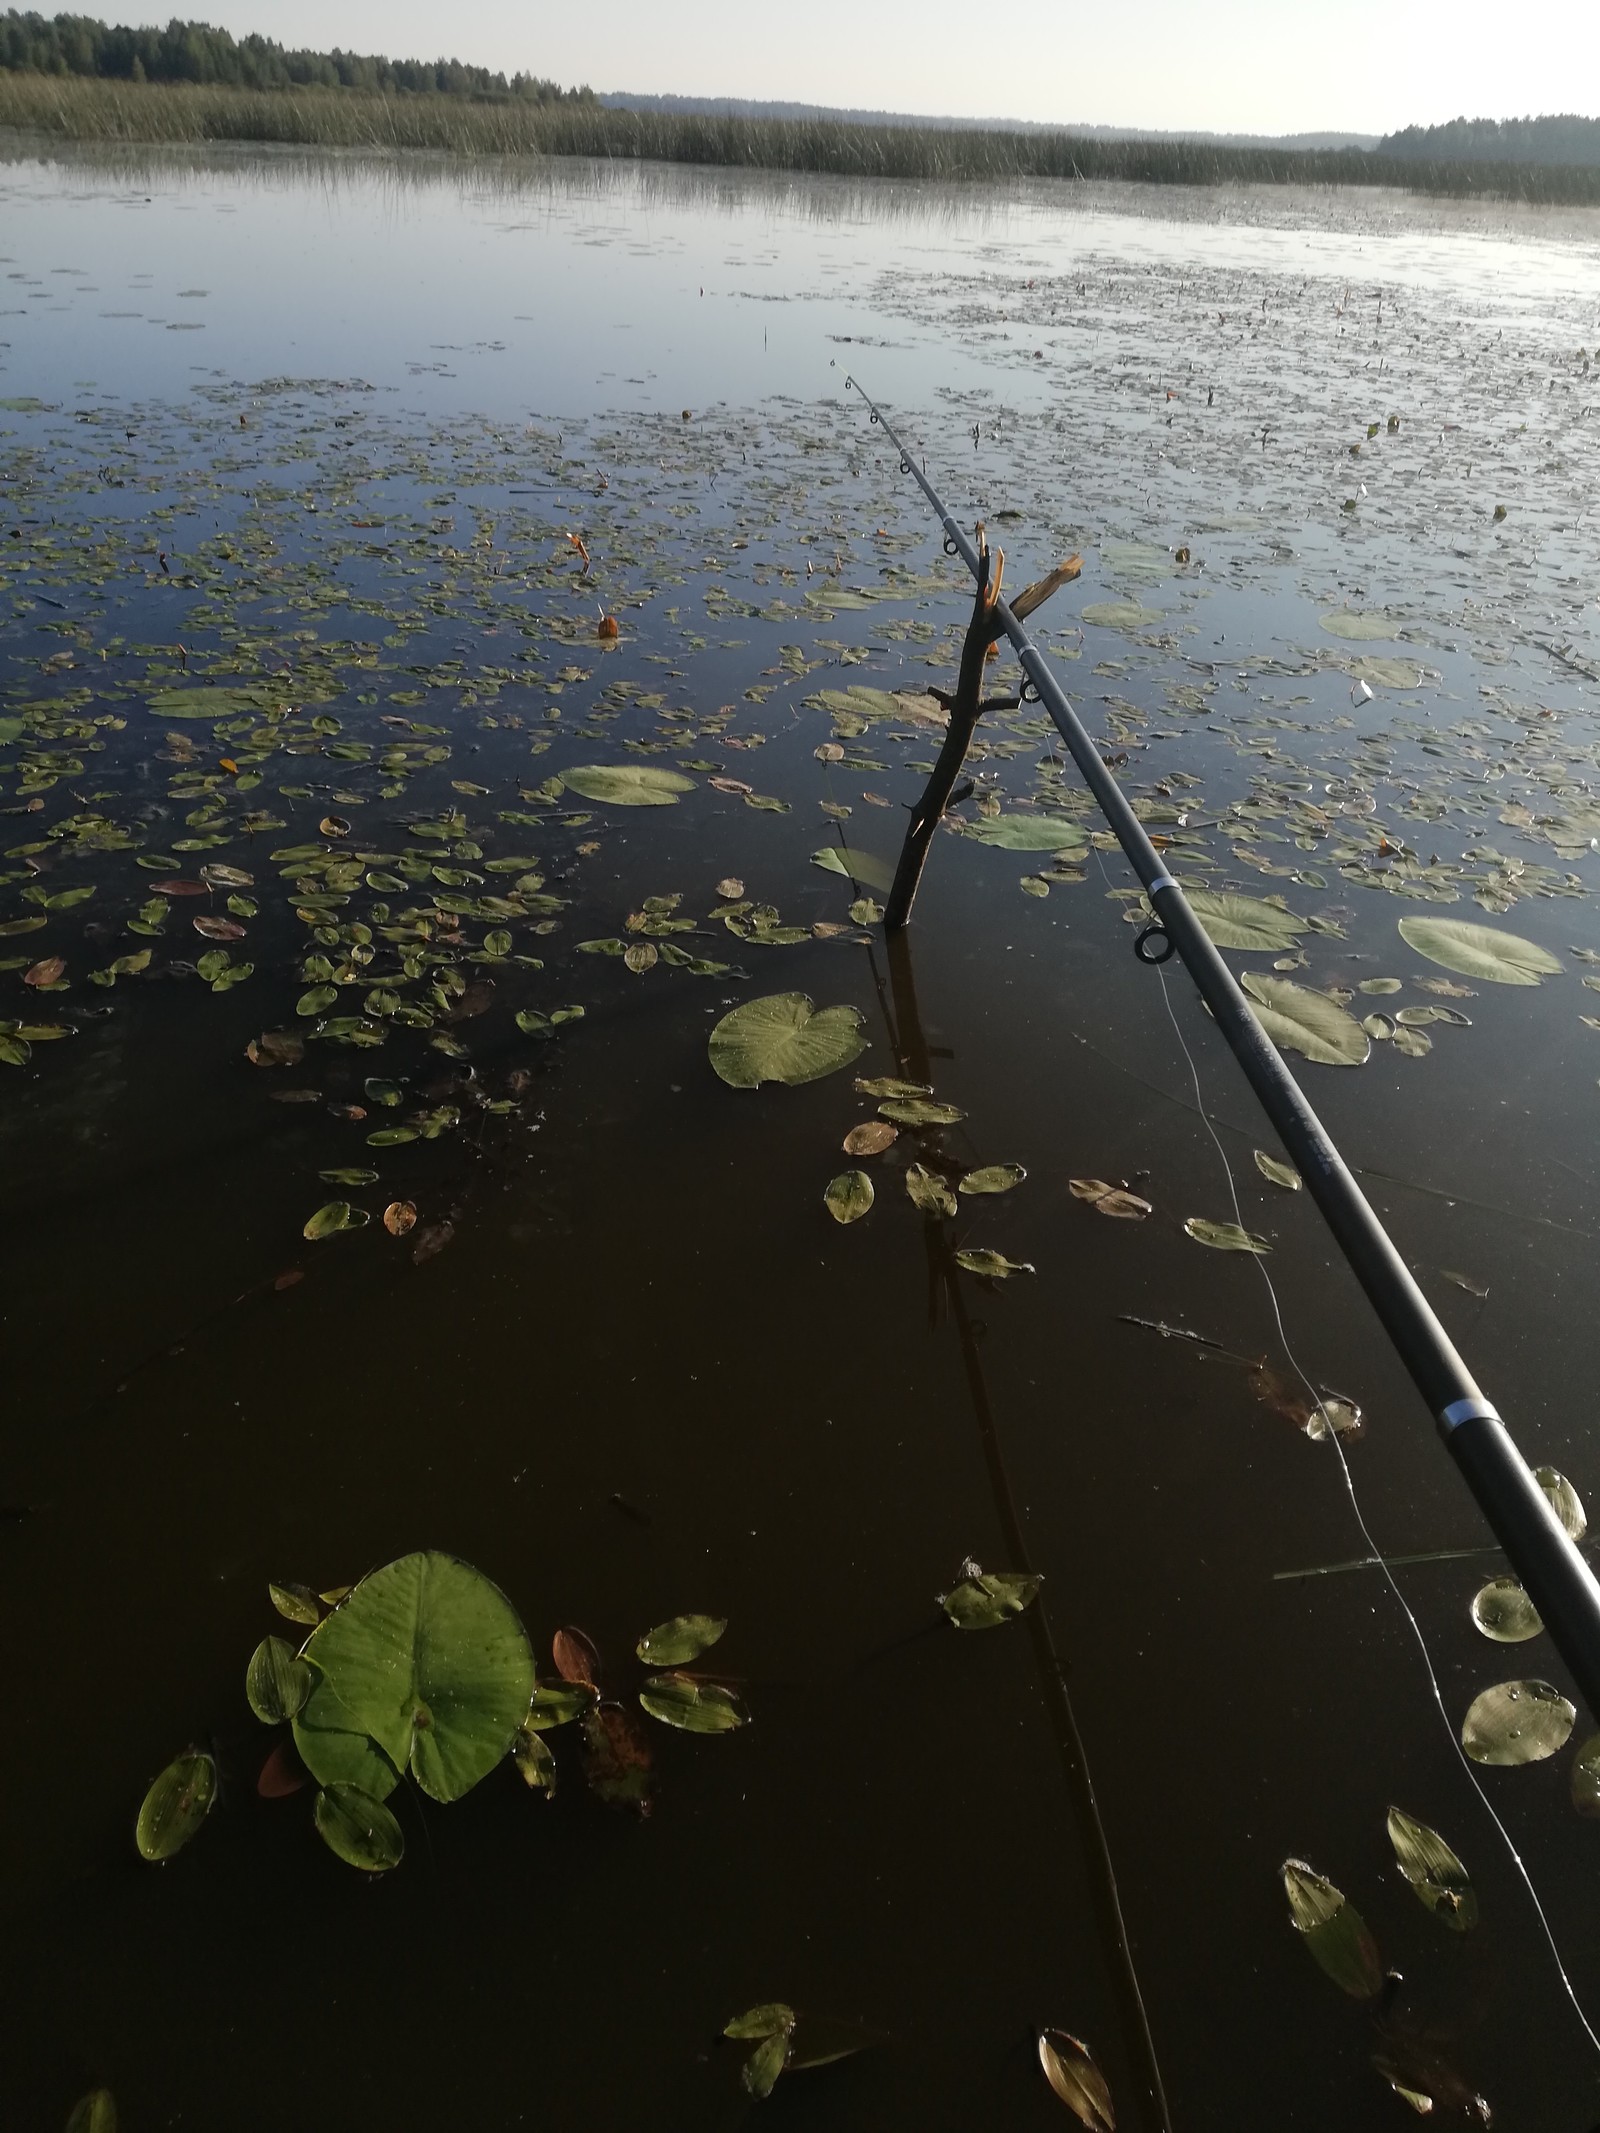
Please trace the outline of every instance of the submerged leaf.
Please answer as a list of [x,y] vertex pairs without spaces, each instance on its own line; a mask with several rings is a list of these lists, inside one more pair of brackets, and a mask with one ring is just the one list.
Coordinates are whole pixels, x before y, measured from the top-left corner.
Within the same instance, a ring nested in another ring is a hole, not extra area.
[[1454,1932],[1467,1932],[1478,1922],[1478,1902],[1467,1870],[1448,1844],[1435,1831],[1391,1805],[1387,1818],[1387,1831],[1401,1870],[1421,1902]]
[[1069,1188],[1073,1196],[1090,1204],[1098,1213],[1114,1219],[1143,1220],[1153,1211],[1152,1203],[1137,1195],[1099,1179],[1070,1179]]
[[1089,2133],[1115,2133],[1116,2120],[1109,2085],[1088,2047],[1077,2038],[1062,2030],[1041,2030],[1037,2046],[1040,2065],[1052,2090],[1074,2113]]
[[1433,963],[1483,981],[1525,987],[1539,984],[1543,976],[1559,974],[1563,967],[1558,959],[1540,946],[1502,930],[1464,921],[1410,917],[1400,920],[1397,928],[1408,945]]
[[859,1220],[871,1209],[875,1196],[872,1182],[865,1172],[853,1169],[836,1176],[825,1189],[824,1203],[837,1224],[847,1225]]
[[648,1630],[636,1646],[637,1657],[647,1665],[654,1667],[679,1667],[696,1658],[716,1644],[727,1630],[727,1619],[692,1613],[675,1617]]
[[709,1045],[710,1064],[721,1079],[734,1088],[754,1088],[769,1080],[792,1086],[822,1078],[851,1063],[867,1046],[859,1032],[863,1018],[853,1006],[838,1006],[818,1010],[804,994],[790,993],[757,998],[731,1011],[712,1030]]
[[649,1817],[652,1806],[652,1752],[644,1729],[634,1714],[618,1703],[601,1703],[582,1721],[585,1778],[591,1789],[605,1804]]
[[1461,1740],[1467,1754],[1478,1763],[1496,1766],[1515,1766],[1542,1760],[1559,1751],[1569,1738],[1576,1716],[1574,1707],[1554,1686],[1540,1679],[1506,1681],[1487,1689],[1472,1701],[1462,1727]]
[[1371,1999],[1382,1989],[1383,1975],[1377,1948],[1362,1917],[1337,1888],[1303,1861],[1286,1860],[1281,1871],[1294,1925],[1304,1937],[1308,1949],[1333,1982],[1355,1999]]
[[331,1851],[346,1863],[368,1872],[383,1872],[399,1864],[404,1852],[403,1832],[391,1811],[377,1799],[352,1783],[333,1783],[319,1791],[314,1808],[315,1827]]
[[152,1862],[163,1862],[175,1855],[197,1832],[213,1804],[217,1786],[216,1764],[209,1754],[191,1751],[173,1760],[153,1782],[141,1806],[136,1825],[136,1843],[141,1856]]
[[984,1629],[1001,1625],[1024,1612],[1037,1596],[1043,1578],[1032,1573],[984,1573],[975,1565],[967,1565],[965,1576],[949,1593],[939,1596],[939,1604],[957,1629]]

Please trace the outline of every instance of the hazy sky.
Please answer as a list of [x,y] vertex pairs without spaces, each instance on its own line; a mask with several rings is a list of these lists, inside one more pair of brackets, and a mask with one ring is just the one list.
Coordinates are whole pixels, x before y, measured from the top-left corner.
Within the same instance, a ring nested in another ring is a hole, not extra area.
[[1571,110],[1600,117],[1600,0],[1546,0],[1513,8],[1483,0],[1126,0],[1091,7],[1062,0],[1009,0],[981,10],[966,0],[805,0],[786,8],[767,0],[610,0],[528,6],[525,0],[464,0],[443,9],[429,0],[186,0],[147,9],[107,0],[92,9],[115,20],[191,13],[237,32],[255,28],[284,42],[430,58],[444,55],[611,89],[783,99],[929,113],[1277,133],[1318,129],[1381,133],[1411,122]]

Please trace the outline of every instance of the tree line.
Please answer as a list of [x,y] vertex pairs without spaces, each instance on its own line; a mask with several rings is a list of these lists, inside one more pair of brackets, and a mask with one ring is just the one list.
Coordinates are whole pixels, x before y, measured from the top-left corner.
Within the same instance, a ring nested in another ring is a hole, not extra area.
[[206,84],[261,89],[312,87],[398,94],[437,94],[479,101],[514,101],[540,104],[593,102],[590,89],[564,90],[554,82],[521,72],[510,75],[448,59],[426,62],[352,53],[289,49],[256,33],[240,39],[206,24],[172,19],[165,28],[113,26],[92,18],[63,14],[51,18],[13,9],[0,16],[0,70],[142,82]]
[[1440,161],[1462,161],[1600,168],[1600,119],[1565,114],[1500,120],[1462,118],[1429,127],[1412,126],[1386,137],[1380,144],[1380,154]]

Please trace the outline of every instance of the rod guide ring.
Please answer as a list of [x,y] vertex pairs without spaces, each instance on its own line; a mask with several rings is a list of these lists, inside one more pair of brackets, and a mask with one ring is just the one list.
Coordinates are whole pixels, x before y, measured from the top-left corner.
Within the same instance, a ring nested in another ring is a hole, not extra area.
[[1135,955],[1143,964],[1160,965],[1171,959],[1176,951],[1176,945],[1159,919],[1151,919],[1140,928],[1134,939],[1133,947]]

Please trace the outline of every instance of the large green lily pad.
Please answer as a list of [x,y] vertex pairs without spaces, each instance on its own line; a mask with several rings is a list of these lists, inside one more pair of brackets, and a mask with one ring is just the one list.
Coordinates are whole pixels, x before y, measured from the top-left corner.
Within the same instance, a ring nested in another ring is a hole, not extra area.
[[851,1063],[867,1046],[859,1033],[862,1017],[854,1007],[838,1006],[818,1010],[806,994],[788,993],[757,998],[733,1010],[714,1027],[709,1042],[709,1060],[717,1075],[732,1087],[754,1088],[769,1080],[794,1086],[819,1079]]
[[1267,1034],[1280,1049],[1293,1050],[1316,1063],[1358,1067],[1368,1058],[1372,1043],[1365,1028],[1325,994],[1287,981],[1246,973],[1242,983]]
[[355,1734],[364,1734],[397,1770],[409,1766],[424,1791],[443,1802],[458,1799],[504,1758],[529,1707],[534,1681],[534,1656],[523,1626],[503,1593],[477,1570],[451,1556],[430,1550],[409,1555],[369,1575],[308,1640],[303,1652],[322,1677],[295,1723],[296,1742],[313,1773],[324,1783],[354,1783],[380,1800],[391,1787],[373,1779],[371,1754],[356,1755],[350,1742],[339,1740],[341,1717]]
[[1217,948],[1281,953],[1294,947],[1297,936],[1307,930],[1307,922],[1277,905],[1236,894],[1196,889],[1186,892],[1189,906]]
[[166,719],[204,719],[212,721],[281,708],[289,700],[282,692],[263,687],[219,687],[170,688],[148,698],[148,709],[157,716]]
[[1483,981],[1520,986],[1537,986],[1543,976],[1559,974],[1563,967],[1558,959],[1540,946],[1501,929],[1463,921],[1409,917],[1399,921],[1398,930],[1408,945],[1431,962]]
[[681,795],[694,789],[694,779],[655,766],[631,764],[575,766],[560,773],[565,788],[591,801],[613,805],[655,807],[677,804]]
[[1352,610],[1337,610],[1323,613],[1319,618],[1322,629],[1329,634],[1350,641],[1395,641],[1397,628],[1384,613]]
[[968,825],[966,835],[979,842],[1011,851],[1053,851],[1087,844],[1087,830],[1075,820],[1065,817],[1018,814],[1004,814]]

